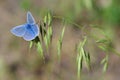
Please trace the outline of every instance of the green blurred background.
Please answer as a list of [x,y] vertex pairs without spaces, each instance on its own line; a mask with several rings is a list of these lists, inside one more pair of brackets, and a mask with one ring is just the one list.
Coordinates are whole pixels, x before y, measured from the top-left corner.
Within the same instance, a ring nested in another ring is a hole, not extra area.
[[[26,15],[27,11],[31,11],[36,21],[42,20],[47,10],[51,10],[53,16],[60,16],[64,17],[64,18],[76,23],[86,28],[85,32],[91,32],[96,36],[100,36],[101,38],[101,34],[96,29],[92,29],[91,26],[96,26],[101,28],[106,32],[107,32],[112,41],[112,43],[115,49],[119,52],[120,50],[120,37],[119,39],[120,33],[120,0],[0,0],[0,80],[77,80],[77,72],[76,55],[75,48],[77,43],[81,40],[81,36],[84,35],[84,30],[81,34],[81,30],[79,28],[72,24],[68,24],[66,27],[65,34],[63,41],[63,46],[61,56],[61,60],[60,64],[57,55],[57,41],[60,35],[63,26],[60,19],[53,19],[53,24],[52,22],[53,30],[53,36],[52,43],[49,54],[48,53],[45,57],[45,61],[40,58],[35,48],[29,50],[29,44],[21,38],[14,36],[10,33],[10,29],[14,27],[15,26],[22,24],[26,22]],[[102,73],[102,66],[100,62],[105,55],[106,54],[97,47],[93,38],[88,38],[89,44],[87,44],[87,50],[90,52],[91,56],[91,63],[92,69],[91,71],[87,71],[86,67],[83,66],[82,76],[82,80],[119,80],[120,78],[120,70],[119,66],[120,66],[119,56],[115,55],[111,53],[109,57],[109,67],[106,73]]]

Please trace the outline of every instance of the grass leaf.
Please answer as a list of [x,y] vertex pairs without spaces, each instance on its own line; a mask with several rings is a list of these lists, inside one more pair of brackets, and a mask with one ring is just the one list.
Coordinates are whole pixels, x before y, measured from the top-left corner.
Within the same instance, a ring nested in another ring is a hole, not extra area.
[[30,50],[31,49],[33,45],[33,41],[30,41],[29,46]]
[[57,45],[57,51],[59,58],[60,56],[60,55],[62,47],[62,43],[65,30],[65,27],[63,27],[62,32],[59,38]]
[[37,50],[40,56],[40,57],[44,58],[42,45],[41,44],[39,41],[37,44]]

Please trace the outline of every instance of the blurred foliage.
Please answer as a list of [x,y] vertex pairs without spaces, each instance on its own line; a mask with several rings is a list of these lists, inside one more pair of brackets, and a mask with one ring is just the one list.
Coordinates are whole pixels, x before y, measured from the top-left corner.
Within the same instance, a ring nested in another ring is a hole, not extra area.
[[[106,32],[102,31],[102,30],[106,29],[104,27],[107,25],[112,24],[112,25],[116,24],[114,25],[119,25],[120,19],[120,15],[119,17],[120,11],[120,5],[118,4],[119,2],[119,0],[106,0],[108,1],[101,0],[95,1],[97,0],[75,0],[74,2],[70,0],[69,2],[71,3],[67,3],[66,1],[61,0],[60,2],[61,2],[58,8],[59,9],[62,11],[62,13],[61,11],[63,17],[66,22],[70,22],[76,26],[76,27],[80,27],[79,26],[77,23],[73,23],[77,21],[75,20],[78,19],[77,22],[81,22],[80,21],[82,18],[84,22],[85,18],[88,21],[90,21],[98,19],[97,21],[98,21],[102,22],[102,26],[99,26],[104,28],[101,28],[101,31],[99,34],[103,33],[104,38],[98,39],[96,42],[101,45],[98,45],[98,46],[101,50],[109,52],[111,50],[113,50],[112,45],[112,39],[111,41],[112,36],[110,35],[114,34],[113,32],[108,34]],[[44,23],[42,24],[45,24],[46,34],[47,34],[44,38],[45,44],[47,45],[47,49],[50,42],[50,37],[52,34],[52,29],[51,27],[47,28],[46,27],[50,26],[52,19],[52,18],[51,14],[47,13],[48,14],[44,15]],[[39,8],[38,6],[38,8],[34,5],[33,5],[31,1],[27,0],[22,0],[21,3],[21,7],[25,9],[25,10],[29,10],[31,8],[37,11],[37,12],[42,11]],[[60,37],[58,44],[58,53],[60,54],[62,43],[62,39],[63,37]],[[55,15],[55,16],[52,17],[56,18],[60,18],[61,20],[64,19],[60,17]],[[64,28],[63,27],[62,35],[60,36],[63,36]],[[96,35],[97,37],[94,36],[95,40],[98,36]],[[109,30],[108,27],[106,27],[109,31],[110,27],[109,26]],[[52,10],[50,11],[54,11],[53,14],[56,11]],[[104,63],[105,61],[103,60],[102,62]],[[45,13],[46,11],[45,12],[41,12],[41,13]],[[94,26],[94,23],[90,23],[93,24]],[[81,56],[80,59],[82,60]],[[48,10],[50,9],[49,7]],[[93,32],[92,34],[94,34]],[[105,59],[106,61],[106,58]]]
[[119,6],[120,1],[118,0],[114,0],[109,7],[105,8],[103,11],[103,17],[104,21],[109,23],[110,24],[120,25],[120,22],[119,24],[120,20],[120,15],[119,17],[120,13],[120,4]]
[[[32,0],[31,0],[22,0],[20,4],[20,5],[24,10],[29,11],[27,10],[32,10],[38,14],[39,16],[40,14],[43,15],[45,14],[47,9],[53,11],[53,13],[56,13],[56,11],[58,11],[57,14],[63,14],[60,16],[63,16],[68,19],[72,21],[76,20],[77,19],[84,19],[84,18],[91,21],[92,20],[96,19],[97,20],[103,19],[102,20],[103,24],[104,23],[116,25],[119,25],[120,18],[119,13],[120,15],[120,7],[119,3],[120,1],[118,0],[105,0],[107,1],[101,0],[97,0],[99,1],[93,0],[75,0],[74,2],[71,0],[69,2],[68,4],[68,2],[63,0],[59,1],[58,1],[60,5],[59,6],[57,10],[55,11],[54,8],[49,7],[49,4],[48,5],[47,4],[48,8],[41,9],[43,8],[39,7],[38,8],[35,4],[34,5]],[[56,3],[50,3],[53,5]],[[42,5],[40,6],[44,6],[46,5]],[[61,11],[61,13],[58,12]],[[46,0],[45,2],[47,2]]]
[[[59,19],[63,21],[63,23],[65,22],[70,24],[71,25],[72,25],[78,29],[84,34],[86,32],[84,31],[82,31],[82,27],[86,27],[90,29],[86,31],[89,34],[85,34],[84,36],[81,37],[87,36],[85,35],[92,37],[96,42],[98,49],[99,47],[101,51],[105,52],[105,56],[104,57],[101,61],[101,63],[103,66],[103,71],[105,72],[107,69],[109,65],[108,62],[110,53],[114,53],[120,56],[120,54],[114,49],[114,45],[113,41],[115,34],[114,30],[115,30],[116,27],[114,26],[120,26],[120,4],[119,6],[120,0],[74,0],[76,1],[70,0],[58,0],[60,1],[51,0],[51,2],[48,0],[44,1],[42,0],[41,3],[42,4],[37,4],[37,0],[35,4],[34,2],[36,0],[21,0],[20,2],[20,6],[23,10],[27,11],[31,11],[37,14],[37,15],[40,20],[40,26],[41,34],[38,38],[40,39],[35,40],[36,45],[38,53],[39,53],[41,58],[42,57],[44,56],[44,47],[43,47],[45,44],[45,50],[49,51],[49,46],[51,42],[53,33],[52,34],[53,29],[51,24],[52,24],[53,19]],[[86,50],[84,46],[86,45],[86,40],[89,40],[89,38],[84,38],[83,42],[81,39],[77,47],[77,64],[78,76],[80,77],[83,65],[84,65],[83,62],[85,62],[85,65],[88,69],[91,68],[90,63],[91,62],[90,55],[89,51]],[[63,27],[61,34],[58,40],[57,49],[58,55],[60,58],[60,55],[62,48],[63,39],[65,28],[63,24],[62,28]],[[29,46],[30,50],[33,46],[34,44],[34,41],[32,41],[33,42],[30,42]],[[91,44],[87,47],[91,48]],[[52,8],[51,6],[52,4]],[[42,40],[41,38],[42,36]]]
[[21,8],[25,9],[27,12],[32,6],[31,0],[21,0],[21,3],[20,4]]

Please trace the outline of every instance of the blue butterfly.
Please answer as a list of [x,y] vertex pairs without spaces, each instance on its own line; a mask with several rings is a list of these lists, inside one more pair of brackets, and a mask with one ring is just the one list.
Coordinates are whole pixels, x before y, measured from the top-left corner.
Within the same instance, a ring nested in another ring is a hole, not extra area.
[[24,40],[29,41],[30,41],[36,38],[39,34],[39,28],[34,19],[31,13],[28,11],[27,14],[27,23],[17,26],[11,29],[11,33],[15,35],[15,36],[22,37],[23,37]]

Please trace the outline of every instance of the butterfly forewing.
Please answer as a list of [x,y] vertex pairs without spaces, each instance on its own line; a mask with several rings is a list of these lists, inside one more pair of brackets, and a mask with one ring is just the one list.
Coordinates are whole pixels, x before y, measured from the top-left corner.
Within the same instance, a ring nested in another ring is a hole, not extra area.
[[35,21],[31,13],[29,12],[27,12],[27,23],[31,24],[35,24]]
[[21,37],[25,34],[26,30],[25,25],[21,25],[17,26],[11,29],[11,33],[15,35],[16,36]]

